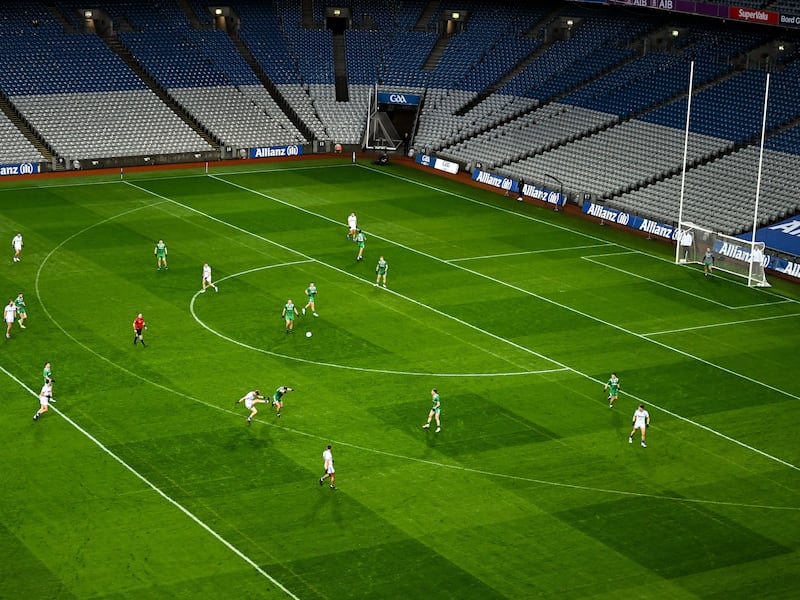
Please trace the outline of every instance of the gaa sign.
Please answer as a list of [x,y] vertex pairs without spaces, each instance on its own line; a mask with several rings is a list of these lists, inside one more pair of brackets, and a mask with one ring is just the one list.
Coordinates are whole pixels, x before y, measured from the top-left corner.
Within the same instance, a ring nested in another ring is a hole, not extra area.
[[397,92],[378,92],[378,103],[381,104],[401,105],[408,106],[415,106],[420,104],[420,95]]

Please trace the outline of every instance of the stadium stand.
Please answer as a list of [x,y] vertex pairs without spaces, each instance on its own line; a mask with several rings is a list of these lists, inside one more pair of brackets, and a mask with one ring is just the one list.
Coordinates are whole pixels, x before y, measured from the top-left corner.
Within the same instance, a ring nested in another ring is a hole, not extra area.
[[[800,37],[796,31],[644,10],[621,10],[553,0],[539,2],[460,0],[460,22],[447,22],[449,5],[418,0],[391,3],[363,0],[336,2],[353,16],[342,37],[345,96],[337,93],[336,36],[326,22],[327,1],[241,0],[226,4],[229,20],[215,19],[206,0],[106,0],[92,6],[111,20],[106,31],[83,15],[83,2],[25,0],[0,17],[0,95],[5,104],[0,122],[1,162],[87,159],[220,152],[221,148],[325,142],[360,146],[376,86],[423,97],[412,146],[470,167],[478,163],[503,175],[545,185],[555,175],[573,199],[588,194],[628,211],[673,222],[681,177],[689,65],[695,65],[685,193],[699,199],[696,217],[729,233],[745,230],[760,134],[766,74],[771,78],[762,197],[765,220],[800,210],[793,198],[800,148]],[[749,1],[720,3],[800,14],[799,0]]]

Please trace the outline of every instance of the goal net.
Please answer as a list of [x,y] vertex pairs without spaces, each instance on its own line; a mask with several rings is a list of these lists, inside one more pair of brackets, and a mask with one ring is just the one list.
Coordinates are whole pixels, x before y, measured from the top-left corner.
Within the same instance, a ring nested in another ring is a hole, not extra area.
[[676,263],[687,264],[685,263],[704,264],[706,252],[710,251],[713,261],[713,269],[745,278],[749,286],[769,287],[764,268],[764,243],[745,240],[712,231],[685,221],[679,228],[677,238]]

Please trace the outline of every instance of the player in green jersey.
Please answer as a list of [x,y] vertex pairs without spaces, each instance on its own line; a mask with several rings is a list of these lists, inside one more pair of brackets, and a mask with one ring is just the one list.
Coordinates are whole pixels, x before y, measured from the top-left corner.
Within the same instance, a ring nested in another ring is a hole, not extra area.
[[305,315],[306,313],[306,309],[310,308],[314,317],[318,317],[315,307],[315,298],[317,293],[317,289],[314,282],[310,282],[309,286],[305,291],[308,301],[306,305],[302,309],[302,314]]
[[296,309],[296,308],[291,299],[288,299],[284,307],[282,312],[282,316],[285,320],[286,334],[293,333],[293,325]]
[[619,379],[615,373],[611,373],[609,380],[604,384],[604,391],[608,391],[609,408],[613,408],[614,402],[618,399],[618,395],[620,387]]
[[167,256],[168,252],[167,247],[164,241],[160,239],[157,243],[154,249],[154,254],[157,258],[157,270],[161,270],[162,265],[168,271],[167,260]]
[[289,392],[293,392],[295,390],[293,388],[286,386],[281,386],[276,389],[273,395],[272,401],[272,405],[276,407],[276,416],[280,418],[281,416],[281,410],[284,404],[282,400],[283,396]]
[[376,266],[376,281],[374,285],[377,286],[379,285],[382,278],[382,284],[385,289],[386,287],[386,278],[388,270],[388,262],[381,255]]
[[430,428],[431,421],[435,418],[436,426],[435,433],[441,432],[440,412],[441,414],[441,404],[440,397],[436,388],[431,389],[432,407],[430,409],[426,424],[423,425],[424,430]]
[[366,236],[365,236],[360,228],[354,239],[357,244],[358,248],[357,262],[363,260],[363,253],[365,245]]
[[43,368],[43,384],[48,384],[53,382],[52,376],[51,363],[46,361]]
[[21,328],[25,329],[24,321],[27,319],[26,306],[22,293],[19,293],[17,298],[14,301],[17,308],[17,312],[18,322]]

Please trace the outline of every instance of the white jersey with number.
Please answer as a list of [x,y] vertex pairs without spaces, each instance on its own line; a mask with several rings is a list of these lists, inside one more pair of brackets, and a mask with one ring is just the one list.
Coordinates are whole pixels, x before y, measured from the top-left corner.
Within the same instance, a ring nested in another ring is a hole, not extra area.
[[244,402],[247,409],[252,409],[255,400],[257,396],[254,390],[245,395],[245,397]]
[[351,214],[348,218],[348,225],[351,230],[353,230],[357,229],[357,218],[355,214]]
[[203,279],[210,282],[211,280],[211,275],[212,271],[210,266],[208,265],[204,265],[203,270]]
[[15,319],[16,315],[16,306],[12,304],[6,306],[4,312],[4,318],[6,323],[13,323]]
[[12,239],[12,244],[15,250],[21,250],[23,246],[23,239],[21,235],[17,235]]

